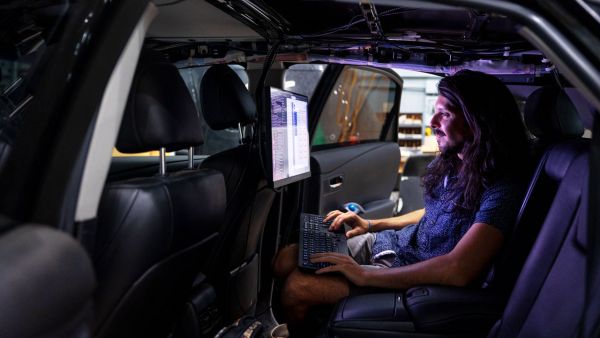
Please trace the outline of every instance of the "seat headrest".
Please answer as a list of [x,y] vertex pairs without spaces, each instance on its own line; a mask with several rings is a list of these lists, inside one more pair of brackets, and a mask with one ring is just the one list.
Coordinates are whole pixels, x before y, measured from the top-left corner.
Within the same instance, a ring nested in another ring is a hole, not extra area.
[[201,82],[200,94],[201,110],[207,124],[214,130],[220,130],[232,127],[237,127],[238,123],[247,124],[254,121],[257,113],[255,103],[250,93],[235,72],[227,65],[222,64],[212,66],[205,74]]
[[419,176],[423,175],[426,171],[427,167],[435,157],[435,155],[414,155],[407,158],[403,171],[403,176]]
[[576,108],[564,90],[554,86],[537,88],[528,98],[525,107],[525,122],[528,128],[537,138],[549,140],[560,140],[580,137],[584,131],[583,125],[580,119]]
[[144,152],[158,149],[164,147],[170,151],[203,144],[201,121],[193,100],[185,84],[176,67],[156,52],[149,50],[143,50],[138,63],[122,122],[116,146],[119,151],[127,153]]
[[547,175],[554,180],[558,181],[563,179],[571,165],[574,161],[576,157],[583,153],[589,146],[589,140],[585,139],[579,139],[560,143],[553,146],[548,153],[548,159],[545,161],[544,168]]

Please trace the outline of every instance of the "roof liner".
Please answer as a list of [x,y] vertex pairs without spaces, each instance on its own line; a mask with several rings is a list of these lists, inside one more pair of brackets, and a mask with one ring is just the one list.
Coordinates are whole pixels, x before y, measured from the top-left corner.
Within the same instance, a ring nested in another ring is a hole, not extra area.
[[[374,5],[369,2],[348,2],[313,0],[242,0],[238,1],[220,0],[182,0],[169,6],[160,6],[161,13],[149,33],[155,48],[170,54],[174,61],[192,55],[189,50],[195,50],[196,57],[211,57],[224,61],[234,51],[242,51],[245,59],[254,55],[264,55],[274,42],[280,42],[279,53],[308,54],[308,61],[360,64],[411,69],[446,75],[462,68],[475,68],[498,74],[524,74],[535,77],[551,72],[552,66],[540,52],[518,34],[520,26],[508,17],[488,12],[402,0],[403,7]],[[407,8],[407,3],[420,8]],[[260,39],[267,42],[256,43]]]
[[289,23],[289,30],[284,33],[287,41],[297,39],[305,42],[320,43],[331,43],[337,45],[357,43],[381,45],[390,44],[400,48],[411,49],[415,46],[423,48],[434,48],[445,52],[488,51],[494,52],[500,50],[522,51],[533,49],[516,31],[516,24],[507,17],[479,11],[463,9],[416,8],[381,6],[366,4],[318,1],[289,1],[265,0],[265,4],[269,6]]
[[159,14],[149,28],[147,36],[151,38],[197,39],[206,40],[222,40],[225,38],[232,40],[252,40],[263,39],[260,35],[246,25],[205,1],[200,1],[186,0],[182,1],[156,0],[154,2],[159,10]]

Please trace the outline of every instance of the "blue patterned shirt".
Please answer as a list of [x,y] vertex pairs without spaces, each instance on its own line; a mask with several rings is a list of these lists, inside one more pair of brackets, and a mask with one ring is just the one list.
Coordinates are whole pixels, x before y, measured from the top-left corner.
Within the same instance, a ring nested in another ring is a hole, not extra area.
[[522,189],[516,184],[505,181],[500,181],[487,188],[482,195],[479,209],[475,212],[456,207],[452,199],[453,195],[452,184],[454,180],[449,178],[446,188],[443,183],[436,189],[435,194],[438,198],[425,197],[425,213],[418,224],[410,225],[400,230],[388,230],[377,233],[373,247],[372,258],[382,252],[390,250],[397,253],[392,266],[399,266],[411,264],[449,253],[472,225],[476,223],[486,223],[499,229],[506,237],[511,232],[520,206]]

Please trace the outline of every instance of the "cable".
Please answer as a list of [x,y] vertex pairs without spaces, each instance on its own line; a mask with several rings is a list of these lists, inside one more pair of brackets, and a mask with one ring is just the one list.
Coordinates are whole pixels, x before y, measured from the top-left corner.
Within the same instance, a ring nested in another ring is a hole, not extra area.
[[355,19],[363,16],[357,15],[352,18],[348,24],[335,28],[331,29],[331,30],[320,33],[314,34],[304,35],[300,35],[304,38],[305,37],[310,37],[308,38],[315,37],[319,37],[329,35],[335,33],[339,31],[345,30],[359,23],[366,21],[365,19],[357,20],[359,21],[354,22]]
[[[257,146],[258,150],[260,164],[264,177],[270,177],[265,167],[265,164],[262,147],[264,140],[262,140],[262,133],[261,129],[264,127],[263,114],[265,113],[264,100],[264,90],[266,80],[266,76],[274,61],[281,42],[278,39],[273,45],[266,56],[263,66],[263,70],[257,84],[255,95],[256,100],[258,104],[257,117],[257,125],[259,130],[253,134],[251,144]],[[273,189],[277,192],[280,190]]]
[[[311,38],[320,37],[332,34],[341,31],[346,30],[358,24],[367,21],[363,18],[357,21],[353,21],[363,16],[361,15],[357,15],[350,19],[348,24],[334,28],[324,32],[313,34],[305,35],[301,35],[301,37],[306,38]],[[378,17],[384,17],[403,13],[411,11],[415,11],[416,9],[395,8],[382,12]]]

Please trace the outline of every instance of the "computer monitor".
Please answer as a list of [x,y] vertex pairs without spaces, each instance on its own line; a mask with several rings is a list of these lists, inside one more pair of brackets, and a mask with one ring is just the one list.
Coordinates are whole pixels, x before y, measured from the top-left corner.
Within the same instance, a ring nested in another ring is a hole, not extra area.
[[267,137],[266,148],[268,156],[267,170],[271,169],[271,186],[276,188],[310,177],[310,144],[308,124],[308,97],[280,89],[269,87],[267,92],[270,103],[270,110],[268,114],[266,130]]

